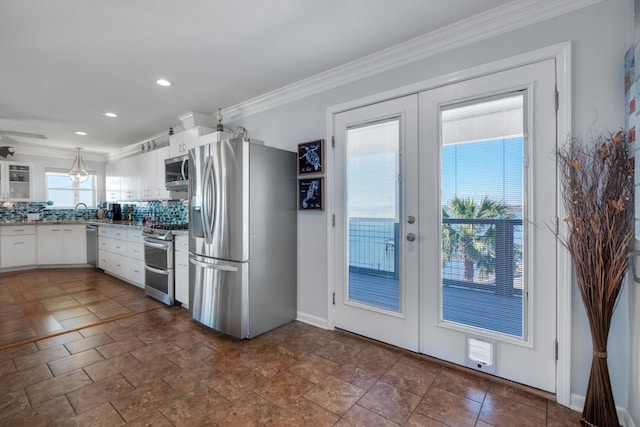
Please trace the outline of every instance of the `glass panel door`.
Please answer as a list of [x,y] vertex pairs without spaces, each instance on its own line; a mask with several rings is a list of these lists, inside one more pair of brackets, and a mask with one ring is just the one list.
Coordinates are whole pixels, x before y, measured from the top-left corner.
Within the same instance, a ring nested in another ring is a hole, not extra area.
[[346,173],[347,187],[346,205],[348,221],[348,297],[350,301],[371,305],[385,310],[400,311],[400,292],[399,275],[400,255],[398,250],[400,194],[399,178],[400,128],[399,118],[387,121],[348,129],[346,145],[347,163]]
[[520,92],[442,108],[440,115],[442,145],[441,152],[442,236],[442,318],[446,321],[521,338],[527,329],[523,324],[527,317],[522,297],[526,285],[523,273],[527,257],[523,255],[523,199],[524,107],[525,93]]
[[31,170],[30,166],[26,165],[8,164],[9,170],[9,199],[23,199],[27,200],[31,198],[30,192]]
[[555,60],[545,60],[429,90],[420,94],[420,248],[420,352],[550,392],[555,391],[556,271],[557,240],[548,226],[556,222],[556,167],[553,154],[556,147],[555,84]]
[[335,222],[334,279],[335,327],[417,352],[419,343],[418,276],[418,176],[418,96],[412,95],[339,113],[335,117]]

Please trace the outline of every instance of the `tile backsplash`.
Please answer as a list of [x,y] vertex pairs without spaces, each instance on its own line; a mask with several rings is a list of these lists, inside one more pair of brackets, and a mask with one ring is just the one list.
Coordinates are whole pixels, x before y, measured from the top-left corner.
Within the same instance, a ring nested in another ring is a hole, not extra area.
[[[63,209],[51,209],[46,202],[0,202],[0,221],[16,221],[31,220],[36,213],[39,221],[61,221],[91,219],[97,219],[98,208],[85,210]],[[122,204],[123,219],[127,220],[130,212],[132,221],[141,223],[146,219],[152,219],[157,223],[188,223],[188,200],[169,200],[167,201],[151,201]],[[101,208],[107,210],[109,204],[105,203]]]
[[128,214],[131,213],[132,220],[136,222],[141,222],[146,219],[150,219],[156,223],[175,224],[182,224],[188,222],[188,201],[184,200],[166,200],[162,201],[154,201],[140,202],[129,204],[122,204],[123,219],[128,219]]

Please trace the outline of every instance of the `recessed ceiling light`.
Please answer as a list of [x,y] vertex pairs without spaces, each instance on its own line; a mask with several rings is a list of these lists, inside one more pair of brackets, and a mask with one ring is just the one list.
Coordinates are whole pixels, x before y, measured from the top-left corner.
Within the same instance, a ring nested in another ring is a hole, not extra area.
[[77,132],[73,132],[77,135],[85,136],[88,135],[86,132],[82,131],[75,131]]
[[155,82],[158,84],[158,85],[166,87],[171,86],[171,82],[165,79],[160,79]]
[[118,117],[119,116],[115,113],[111,112],[106,112],[102,114],[107,117],[114,118]]

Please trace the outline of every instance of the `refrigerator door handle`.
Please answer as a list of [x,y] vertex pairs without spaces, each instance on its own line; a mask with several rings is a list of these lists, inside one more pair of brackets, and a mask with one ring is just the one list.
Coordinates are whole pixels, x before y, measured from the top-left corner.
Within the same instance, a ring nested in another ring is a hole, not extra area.
[[190,258],[190,263],[191,263],[200,267],[225,271],[236,272],[239,270],[238,267],[223,265],[214,264],[198,261],[192,258]]
[[208,244],[212,244],[213,238],[214,219],[215,211],[215,187],[213,165],[213,156],[208,156],[205,166],[203,176],[203,184],[202,205],[201,217],[203,225],[203,232],[205,240]]

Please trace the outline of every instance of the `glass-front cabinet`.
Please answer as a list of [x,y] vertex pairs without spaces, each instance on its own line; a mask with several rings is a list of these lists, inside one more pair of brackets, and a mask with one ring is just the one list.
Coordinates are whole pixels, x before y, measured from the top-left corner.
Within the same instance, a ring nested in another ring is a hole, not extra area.
[[33,194],[33,164],[3,161],[0,161],[0,200],[31,201]]

